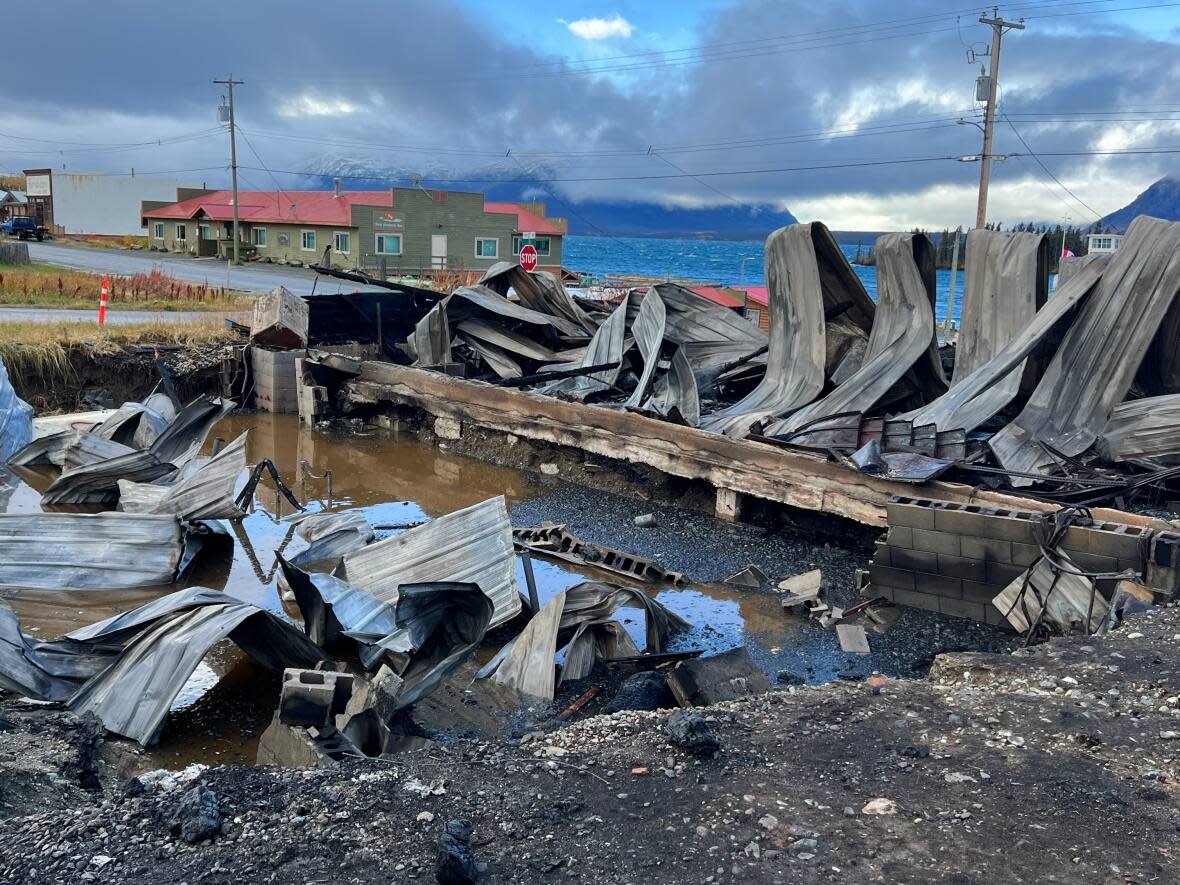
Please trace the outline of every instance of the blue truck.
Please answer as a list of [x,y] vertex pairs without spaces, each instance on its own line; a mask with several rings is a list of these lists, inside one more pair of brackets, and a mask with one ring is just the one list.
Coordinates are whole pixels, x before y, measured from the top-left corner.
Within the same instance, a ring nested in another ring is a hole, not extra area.
[[9,236],[14,236],[22,240],[36,239],[38,241],[42,241],[48,233],[46,228],[37,224],[36,219],[26,216],[14,216],[0,223],[0,233]]

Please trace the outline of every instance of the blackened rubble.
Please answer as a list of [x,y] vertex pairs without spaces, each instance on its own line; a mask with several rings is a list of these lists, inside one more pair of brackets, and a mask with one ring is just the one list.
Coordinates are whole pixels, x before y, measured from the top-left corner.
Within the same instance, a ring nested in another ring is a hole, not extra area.
[[[140,789],[124,791],[103,765],[103,791],[81,806],[44,803],[55,765],[21,756],[26,786],[0,822],[0,877],[40,885],[90,875],[104,882],[212,882],[329,880],[374,883],[433,877],[448,821],[469,821],[476,863],[486,864],[485,881],[525,883],[556,876],[588,882],[657,881],[853,882],[1042,881],[1168,881],[1175,863],[1170,847],[1180,806],[1173,785],[1180,771],[1180,608],[1170,606],[1131,618],[1127,630],[1103,638],[1062,638],[1015,655],[951,654],[938,657],[929,679],[795,688],[699,710],[721,748],[710,756],[693,754],[664,729],[679,714],[634,712],[595,717],[515,746],[477,740],[405,754],[391,761],[354,760],[332,768],[226,767],[143,777]],[[174,812],[200,783],[216,794],[222,827],[211,839],[192,847],[172,831]],[[0,733],[3,747],[29,743],[28,725],[0,707],[17,727]],[[38,740],[62,740],[62,726],[49,724]]]

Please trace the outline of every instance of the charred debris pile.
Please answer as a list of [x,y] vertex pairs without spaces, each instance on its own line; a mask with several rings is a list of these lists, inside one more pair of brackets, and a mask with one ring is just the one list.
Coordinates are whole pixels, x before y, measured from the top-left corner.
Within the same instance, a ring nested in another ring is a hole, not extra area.
[[[311,296],[310,341],[324,341],[358,327],[338,319],[346,312],[365,319],[369,341],[385,312],[379,347],[382,359],[538,394],[630,411],[742,439],[825,454],[853,469],[916,484],[942,476],[1063,504],[1168,505],[1180,467],[1180,305],[1180,225],[1141,216],[1132,224],[1118,253],[1065,260],[1055,291],[1048,292],[1048,242],[1041,234],[973,231],[968,240],[960,333],[953,348],[953,372],[945,372],[936,331],[933,246],[923,234],[888,234],[877,240],[877,301],[873,301],[823,224],[796,224],[772,233],[765,245],[771,333],[734,311],[671,282],[636,288],[606,302],[573,297],[551,273],[529,273],[504,261],[477,282],[444,296],[388,283],[398,294]],[[332,271],[334,275],[374,284],[368,277]]]
[[[422,746],[426,737],[411,710],[433,710],[462,731],[497,723],[523,708],[540,709],[549,723],[569,719],[601,690],[601,682],[577,684],[575,702],[567,711],[553,705],[560,692],[608,666],[620,675],[615,684],[635,675],[670,705],[695,706],[770,688],[743,647],[708,659],[684,643],[690,624],[654,598],[650,588],[683,586],[687,579],[639,556],[584,541],[560,525],[512,529],[503,496],[395,532],[370,524],[361,508],[309,511],[294,497],[268,461],[248,465],[245,434],[200,456],[217,424],[234,406],[226,400],[203,396],[180,408],[162,393],[105,413],[39,417],[12,392],[0,362],[0,453],[10,469],[58,472],[43,490],[40,512],[0,513],[0,589],[71,593],[159,588],[158,598],[51,640],[23,630],[13,609],[0,604],[0,689],[98,718],[107,731],[149,746],[158,740],[177,696],[213,647],[228,639],[257,662],[283,676],[277,712],[259,745],[261,762],[330,765],[344,757],[380,756]],[[196,558],[229,555],[262,474],[267,471],[296,511],[286,520],[305,544],[292,556],[275,555],[283,598],[297,609],[301,623],[217,589],[184,584]],[[591,566],[621,582],[582,581],[543,602],[538,598],[529,554]],[[643,625],[635,636],[625,628],[624,608],[634,610]],[[523,561],[527,593],[517,583],[517,557]],[[489,645],[490,660],[479,667],[475,654]]]
[[[1058,629],[1096,629],[1116,593],[1150,600],[1176,593],[1174,517],[1180,488],[1180,225],[1143,216],[1134,221],[1117,253],[1065,260],[1054,291],[1049,292],[1048,243],[1044,235],[976,230],[968,237],[961,325],[947,372],[936,332],[934,248],[923,234],[888,234],[877,241],[877,298],[874,302],[822,223],[792,225],[774,232],[766,242],[770,334],[740,314],[676,284],[654,284],[602,302],[572,296],[554,276],[503,263],[429,306],[397,344],[383,343],[384,358],[404,365],[606,409],[622,410],[760,445],[819,455],[857,473],[892,482],[922,502],[922,485],[940,480],[1007,494],[1018,509],[955,513],[930,500],[917,525],[894,525],[894,519],[862,588],[908,604],[1037,632],[1049,623]],[[306,389],[316,393],[316,416],[354,404],[339,392],[361,371],[360,362],[313,352],[304,363]],[[1105,523],[1091,511],[1105,506],[1135,512]],[[1133,530],[1137,554],[1107,537]],[[981,537],[1004,543],[972,545],[968,536]]]

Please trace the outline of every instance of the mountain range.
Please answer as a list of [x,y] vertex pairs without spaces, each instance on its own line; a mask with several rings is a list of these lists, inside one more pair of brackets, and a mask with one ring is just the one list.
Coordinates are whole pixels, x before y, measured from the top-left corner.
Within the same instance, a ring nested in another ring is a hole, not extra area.
[[[602,201],[574,202],[561,199],[539,186],[523,185],[518,181],[499,183],[493,179],[503,173],[488,173],[490,178],[477,186],[490,201],[543,202],[549,217],[566,217],[572,235],[662,238],[693,238],[727,240],[763,240],[773,230],[798,221],[790,212],[768,205],[745,205],[695,209],[668,207],[657,204],[628,201]],[[405,173],[375,166],[362,161],[324,158],[315,163],[316,171],[308,174],[307,188],[330,188],[334,177],[341,177],[355,187],[388,186],[390,180],[406,180]],[[433,182],[429,171],[421,176],[420,185],[426,188],[463,189],[447,183]],[[439,169],[436,177],[446,180],[452,173]]]
[[1165,176],[1154,183],[1141,193],[1128,205],[1102,218],[1100,223],[1119,232],[1123,231],[1137,215],[1147,215],[1169,221],[1180,221],[1180,176]]

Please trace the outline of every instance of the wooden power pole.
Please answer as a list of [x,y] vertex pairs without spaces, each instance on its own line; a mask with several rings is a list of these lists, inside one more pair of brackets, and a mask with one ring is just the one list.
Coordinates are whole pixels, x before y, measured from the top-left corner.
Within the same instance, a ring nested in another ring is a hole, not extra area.
[[986,107],[980,170],[980,178],[975,226],[980,229],[985,225],[993,146],[993,136],[998,94],[1002,36],[1008,30],[1023,30],[1025,26],[1022,21],[1012,22],[1004,20],[999,14],[998,8],[993,8],[993,17],[980,16],[979,22],[992,27],[992,37],[990,51],[990,67],[986,100]]
[[235,265],[240,264],[240,247],[238,183],[236,152],[236,127],[235,122],[233,89],[235,85],[243,85],[244,81],[236,81],[231,77],[224,80],[213,80],[213,83],[227,86],[228,123],[230,138],[231,162],[231,176],[233,211],[233,247],[232,260]]

